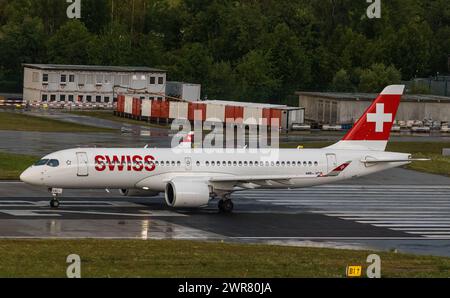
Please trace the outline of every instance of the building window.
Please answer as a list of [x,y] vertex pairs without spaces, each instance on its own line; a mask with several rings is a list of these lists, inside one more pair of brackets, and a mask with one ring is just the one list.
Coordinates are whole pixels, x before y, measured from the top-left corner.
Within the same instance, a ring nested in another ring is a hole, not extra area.
[[50,100],[51,101],[53,102],[56,101],[56,95],[52,94],[54,95],[51,95]]
[[158,79],[158,83],[159,85],[163,85],[164,83],[164,77],[159,77]]
[[151,85],[155,85],[156,83],[156,77],[151,76],[150,79],[150,83]]
[[103,83],[103,75],[96,75],[96,84],[98,84],[98,85]]
[[87,97],[86,95],[86,100],[87,102],[91,102],[92,100],[92,96],[88,95]]
[[84,96],[82,95],[78,95],[78,102],[83,102],[83,100]]
[[37,72],[33,72],[32,75],[32,82],[36,83],[39,82],[39,73]]
[[60,95],[60,100],[61,102],[65,102],[66,98],[66,95]]
[[102,97],[100,96],[96,96],[96,101],[97,103],[101,103],[102,101],[101,102]]
[[42,102],[47,102],[48,98],[48,95],[46,94],[42,94]]
[[48,82],[49,80],[49,75],[47,74],[43,74],[43,82]]
[[75,82],[75,75],[69,75],[69,82],[71,83]]
[[110,101],[110,97],[104,97],[104,101],[105,103],[109,103]]
[[61,83],[66,83],[67,76],[64,74],[62,74],[61,77]]
[[69,102],[73,102],[74,100],[74,95],[69,95],[68,98]]

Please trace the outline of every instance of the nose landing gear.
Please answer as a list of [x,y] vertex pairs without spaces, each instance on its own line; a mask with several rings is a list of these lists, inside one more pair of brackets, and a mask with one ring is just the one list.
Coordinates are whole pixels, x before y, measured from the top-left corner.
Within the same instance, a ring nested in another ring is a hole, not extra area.
[[60,202],[58,198],[63,193],[63,189],[53,188],[52,188],[48,190],[51,191],[53,197],[50,202],[50,207],[53,208],[59,208],[60,204]]

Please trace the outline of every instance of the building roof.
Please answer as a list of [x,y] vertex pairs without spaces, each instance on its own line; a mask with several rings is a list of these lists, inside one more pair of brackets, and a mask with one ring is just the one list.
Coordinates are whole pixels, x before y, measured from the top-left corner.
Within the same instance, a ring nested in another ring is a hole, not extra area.
[[[300,91],[295,94],[301,96],[301,95],[312,97],[323,98],[340,101],[373,101],[379,94],[367,93],[349,93],[327,92],[306,92]],[[432,102],[446,102],[450,103],[450,97],[441,96],[433,95],[416,95],[406,94],[402,96],[402,101],[419,102],[423,101]]]
[[146,67],[122,66],[108,66],[86,65],[71,65],[49,64],[23,64],[23,66],[28,68],[44,70],[69,71],[80,71],[113,72],[159,72],[164,73],[167,71],[163,70],[154,68]]
[[285,105],[279,105],[260,103],[252,103],[246,102],[230,101],[212,100],[209,100],[205,101],[200,101],[199,103],[213,104],[229,106],[247,107],[262,108],[266,108],[283,109],[288,107]]

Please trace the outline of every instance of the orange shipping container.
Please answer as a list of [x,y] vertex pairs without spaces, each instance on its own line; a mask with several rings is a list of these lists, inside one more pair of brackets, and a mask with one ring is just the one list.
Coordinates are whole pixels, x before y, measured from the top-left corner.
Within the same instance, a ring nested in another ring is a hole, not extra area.
[[170,109],[170,105],[169,101],[160,101],[160,114],[159,118],[169,119]]
[[281,127],[282,111],[277,109],[271,109],[271,118],[270,125],[272,126],[276,126]]
[[233,123],[235,118],[235,107],[233,106],[226,106],[225,109],[225,119],[226,123]]
[[264,110],[263,108],[262,114],[263,122],[262,120],[262,125],[265,126],[269,126],[271,122],[271,110],[266,108]]
[[125,109],[125,96],[123,95],[118,95],[117,100],[117,112],[122,113],[124,113]]
[[190,103],[189,102],[188,114],[188,118],[190,121],[194,121],[195,111],[201,110],[201,119],[198,120],[205,121],[206,119],[206,104]]
[[133,116],[140,117],[141,115],[141,99],[137,98],[133,98],[132,113]]
[[244,113],[244,107],[235,107],[234,116],[235,114],[235,122],[238,123],[243,123]]
[[151,116],[154,118],[160,118],[161,114],[161,101],[157,100],[153,100],[152,102],[151,109]]

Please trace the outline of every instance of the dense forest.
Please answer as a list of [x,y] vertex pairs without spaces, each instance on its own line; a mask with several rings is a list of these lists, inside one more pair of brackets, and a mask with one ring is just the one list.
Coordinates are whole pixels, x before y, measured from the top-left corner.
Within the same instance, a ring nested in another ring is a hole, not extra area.
[[382,0],[381,19],[370,19],[366,16],[367,0],[106,0],[81,0],[81,20],[67,19],[66,10],[69,4],[64,0],[0,0],[0,91],[20,90],[22,78],[22,63],[46,63],[149,66],[166,69],[170,80],[180,80],[203,84],[203,95],[211,99],[286,102],[298,90],[326,90],[376,92],[384,85],[417,77],[425,77],[448,72],[447,58],[450,53],[450,0]]

